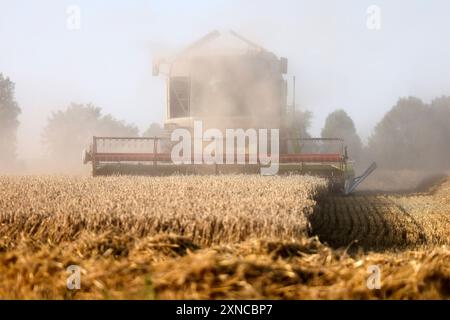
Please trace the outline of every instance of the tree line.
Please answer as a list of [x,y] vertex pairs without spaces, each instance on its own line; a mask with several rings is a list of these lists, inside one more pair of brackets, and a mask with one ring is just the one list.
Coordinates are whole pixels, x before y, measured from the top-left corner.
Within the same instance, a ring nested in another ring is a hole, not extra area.
[[[429,105],[416,97],[400,98],[378,123],[373,130],[366,145],[362,143],[352,119],[343,109],[336,110],[328,115],[321,133],[324,138],[334,137],[343,138],[348,148],[349,154],[354,160],[372,159],[378,162],[379,166],[388,169],[450,169],[450,97],[444,96],[433,100]],[[51,113],[42,134],[42,141],[53,158],[78,161],[81,151],[91,140],[93,135],[102,136],[140,136],[137,126],[119,120],[108,114],[102,115],[102,109],[91,104],[80,104],[72,103],[66,109]],[[0,73],[0,169],[14,163],[17,159],[16,148],[19,123],[20,108],[14,96],[15,85],[11,80]],[[309,130],[311,125],[312,113],[308,111],[297,111],[291,117],[289,126],[298,137],[310,137]],[[163,131],[161,125],[152,122],[142,136],[159,136]]]
[[3,167],[9,166],[16,160],[16,151],[17,135],[16,135],[19,124],[18,117],[21,111],[15,99],[14,95],[15,85],[9,78],[5,77],[0,72],[0,168]]

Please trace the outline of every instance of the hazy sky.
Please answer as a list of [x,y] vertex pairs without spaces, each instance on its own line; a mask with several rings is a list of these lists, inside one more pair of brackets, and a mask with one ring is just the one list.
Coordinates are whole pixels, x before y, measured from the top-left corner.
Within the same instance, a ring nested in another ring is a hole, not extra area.
[[[312,133],[318,135],[327,114],[337,108],[344,108],[355,121],[359,133],[365,138],[387,110],[402,96],[415,95],[427,101],[441,95],[450,95],[450,0],[401,0],[293,1],[229,0],[180,1],[42,0],[0,0],[0,71],[16,83],[16,96],[22,110],[19,138],[20,155],[29,156],[39,149],[41,131],[51,111],[65,108],[70,102],[93,103],[117,118],[134,123],[143,131],[152,121],[163,121],[165,114],[165,80],[151,75],[152,56],[179,50],[214,29],[232,29],[279,55],[289,58],[289,79],[297,75],[297,104],[314,112]],[[71,30],[67,26],[67,7],[77,5],[81,11],[81,30]],[[376,4],[381,10],[381,28],[375,31],[367,27],[367,8]]]

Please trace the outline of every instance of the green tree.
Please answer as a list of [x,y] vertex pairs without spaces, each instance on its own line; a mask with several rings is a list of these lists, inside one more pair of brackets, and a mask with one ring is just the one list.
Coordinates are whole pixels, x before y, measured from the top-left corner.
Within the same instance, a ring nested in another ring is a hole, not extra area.
[[308,131],[311,125],[313,115],[311,111],[307,110],[296,110],[295,113],[289,111],[284,117],[284,125],[288,130],[289,136],[292,138],[307,138],[311,137]]
[[50,116],[42,134],[43,140],[51,155],[59,160],[63,160],[67,163],[79,163],[82,150],[87,147],[92,140],[92,136],[129,136],[134,137],[140,135],[137,127],[115,119],[110,115],[102,115],[101,109],[90,104],[85,105],[81,104],[72,103],[67,109],[54,112]]
[[295,114],[293,117],[293,128],[296,132],[299,137],[306,138],[310,138],[311,136],[308,131],[310,129],[313,115],[311,111],[307,110],[301,111],[303,110],[296,110]]
[[164,131],[160,124],[155,122],[152,122],[149,127],[144,131],[143,136],[144,137],[151,137],[160,136],[162,135]]
[[433,100],[430,105],[431,112],[429,114],[431,127],[426,129],[428,138],[428,147],[434,156],[434,159],[428,160],[427,164],[438,169],[446,169],[450,168],[450,115],[450,97],[446,96],[442,96]]
[[310,127],[313,114],[307,110],[296,110],[295,112],[289,111],[285,114],[282,121],[284,130],[283,131],[281,139],[282,139],[280,149],[281,147],[282,152],[291,152],[295,153],[300,152],[301,147],[301,143],[294,139],[303,138],[309,138],[311,137],[308,131]]
[[360,138],[356,131],[356,129],[353,121],[344,110],[336,110],[328,115],[326,119],[325,124],[321,132],[321,138],[340,138],[344,139],[345,145],[347,145],[350,158],[356,159],[356,160],[360,158],[362,151],[362,143]]
[[17,130],[19,125],[18,117],[21,111],[15,99],[14,95],[15,85],[9,78],[5,77],[0,72],[0,168],[3,167],[9,166],[16,161]]
[[369,139],[369,150],[381,165],[388,168],[427,169],[436,169],[449,168],[450,146],[448,139],[450,136],[450,97],[442,97],[434,100],[431,104],[427,105],[418,98],[409,97],[400,99],[397,103],[383,118],[376,126],[372,135]]

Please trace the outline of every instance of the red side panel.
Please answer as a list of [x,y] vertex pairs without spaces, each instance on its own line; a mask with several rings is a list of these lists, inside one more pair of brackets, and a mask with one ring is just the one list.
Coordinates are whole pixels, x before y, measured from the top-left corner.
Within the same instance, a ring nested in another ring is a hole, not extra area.
[[[145,162],[157,161],[162,162],[171,162],[171,155],[168,153],[95,153],[94,157],[96,161],[112,162],[121,161],[126,162],[128,161]],[[342,155],[338,154],[283,154],[279,156],[280,163],[290,163],[313,162],[339,162],[343,160]],[[248,153],[245,157],[247,163],[249,159]],[[235,162],[238,160],[235,154]],[[224,156],[224,163],[225,161],[225,154]]]
[[338,154],[308,154],[304,153],[306,154],[284,154],[280,155],[280,163],[286,163],[307,162],[339,162],[343,160],[341,155],[337,153]]
[[94,156],[96,161],[114,162],[115,161],[136,161],[136,162],[140,161],[144,162],[145,161],[171,161],[171,157],[170,154],[162,153],[156,153],[158,154],[152,153],[96,153]]

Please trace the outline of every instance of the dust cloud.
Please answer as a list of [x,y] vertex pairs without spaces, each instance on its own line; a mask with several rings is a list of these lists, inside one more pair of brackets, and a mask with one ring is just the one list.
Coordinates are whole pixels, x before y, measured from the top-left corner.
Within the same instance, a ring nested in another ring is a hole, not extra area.
[[[366,133],[362,139],[369,138],[361,162],[355,165],[359,173],[373,161],[377,161],[380,169],[360,187],[371,189],[405,188],[405,186],[420,185],[420,181],[447,170],[450,155],[442,151],[448,149],[449,123],[436,127],[436,119],[444,121],[450,117],[447,112],[436,113],[433,121],[424,121],[427,110],[409,114],[398,112],[384,115],[400,96],[416,95],[429,99],[446,92],[447,79],[434,77],[433,69],[440,57],[415,54],[406,59],[397,42],[380,40],[380,34],[370,33],[365,29],[364,18],[365,7],[361,7],[362,16],[350,10],[347,14],[355,21],[362,21],[361,27],[352,23],[353,33],[348,31],[338,16],[329,18],[335,11],[333,5],[324,11],[318,7],[310,8],[308,19],[300,20],[294,13],[292,21],[301,21],[289,33],[265,26],[257,19],[246,24],[228,16],[226,26],[232,26],[256,42],[227,35],[239,43],[239,48],[209,46],[189,47],[188,43],[212,29],[203,25],[187,36],[171,39],[175,32],[161,29],[159,34],[152,34],[147,38],[154,38],[151,47],[141,47],[133,54],[118,47],[88,50],[88,44],[72,35],[71,39],[81,48],[73,55],[64,51],[52,54],[45,46],[46,59],[50,58],[53,70],[36,69],[27,76],[27,70],[9,68],[8,72],[17,85],[18,101],[23,110],[19,132],[19,161],[14,167],[1,169],[16,174],[53,173],[86,174],[90,168],[81,164],[82,150],[89,146],[91,135],[100,133],[85,124],[89,121],[71,123],[70,136],[62,128],[64,152],[56,155],[44,144],[42,133],[52,111],[65,110],[72,102],[85,103],[92,102],[117,119],[125,120],[126,124],[137,123],[140,135],[153,120],[161,123],[166,120],[166,127],[186,124],[184,115],[189,114],[205,119],[205,128],[286,128],[293,117],[286,111],[292,109],[292,76],[297,75],[297,108],[311,110],[314,116],[312,135],[316,137],[329,110],[340,108],[349,111],[359,131]],[[151,60],[163,62],[168,57],[175,58],[171,71],[174,78],[173,88],[179,87],[178,93],[188,88],[192,99],[188,102],[181,99],[174,111],[166,106],[165,99],[175,100],[172,92],[168,92],[163,77],[152,77]],[[392,75],[419,63],[430,66],[407,74],[401,79]],[[407,128],[400,135],[410,136],[409,140],[396,139],[397,125],[401,121]],[[400,87],[390,87],[391,93],[379,86],[382,78],[389,84],[401,83]],[[393,48],[374,57],[371,42],[381,48]],[[285,75],[280,71],[282,55],[288,58],[288,71]],[[375,123],[384,121],[388,124],[395,119],[395,125],[374,127]],[[436,85],[431,80],[421,86],[416,79],[436,79]],[[112,130],[106,133],[117,136],[130,133]],[[398,70],[387,63],[389,56],[399,66]],[[350,44],[353,37],[359,40],[358,45]],[[72,61],[70,68],[64,68],[66,60]],[[288,15],[288,10],[280,10],[275,13]],[[244,13],[255,12],[245,5]],[[449,108],[446,101],[438,110]],[[427,48],[432,48],[436,43],[430,42]],[[165,119],[171,111],[174,117]],[[408,175],[417,177],[409,181]],[[372,65],[378,66],[375,74]],[[187,76],[190,82],[183,82]],[[419,49],[426,46],[417,44]],[[110,56],[108,52],[118,53]]]

